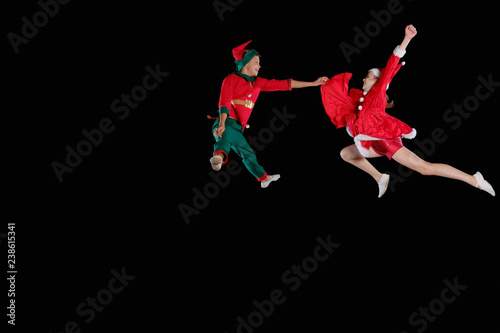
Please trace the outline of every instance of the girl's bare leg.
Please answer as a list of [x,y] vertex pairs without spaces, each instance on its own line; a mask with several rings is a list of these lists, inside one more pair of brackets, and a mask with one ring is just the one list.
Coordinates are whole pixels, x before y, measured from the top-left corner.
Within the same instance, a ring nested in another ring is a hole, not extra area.
[[[343,160],[355,166],[371,175],[377,182],[377,183],[381,180],[382,174],[376,169],[373,166],[365,157],[361,155],[355,144],[353,144],[343,149],[340,154]],[[370,147],[370,154],[369,158],[383,156],[376,153]]]
[[399,163],[424,175],[431,175],[444,177],[452,179],[460,180],[467,183],[472,186],[477,186],[477,179],[472,175],[467,174],[455,168],[445,164],[434,163],[430,163],[423,160],[411,151],[404,147],[403,147],[394,154],[392,158]]

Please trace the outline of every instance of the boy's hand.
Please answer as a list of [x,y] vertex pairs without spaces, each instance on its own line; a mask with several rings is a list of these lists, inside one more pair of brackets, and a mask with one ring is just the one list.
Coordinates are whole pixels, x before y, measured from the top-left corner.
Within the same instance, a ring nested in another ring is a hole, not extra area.
[[216,137],[221,138],[222,138],[222,135],[225,130],[225,126],[223,124],[222,126],[218,126],[215,130],[214,133]]
[[324,76],[317,79],[317,80],[313,82],[313,86],[317,86],[325,84],[328,80],[328,77]]
[[405,29],[405,37],[407,37],[411,39],[417,35],[417,31],[415,27],[412,25],[408,25]]

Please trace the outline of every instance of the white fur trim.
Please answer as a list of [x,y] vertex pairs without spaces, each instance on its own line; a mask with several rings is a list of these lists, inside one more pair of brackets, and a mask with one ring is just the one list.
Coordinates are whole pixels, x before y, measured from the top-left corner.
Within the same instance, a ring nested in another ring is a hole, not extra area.
[[[370,153],[368,149],[364,148],[361,144],[361,141],[376,141],[385,140],[379,138],[373,137],[363,134],[358,134],[354,139],[355,144],[358,150],[361,154],[362,156],[367,157],[368,157]],[[406,139],[412,139],[416,137],[417,132],[415,128],[412,128],[412,132],[408,134],[403,134],[402,137]],[[350,131],[348,126],[346,126],[347,131],[350,136],[352,137],[352,135]]]
[[346,126],[346,130],[348,134],[349,134],[352,138],[353,136],[350,130],[349,126]]
[[402,137],[406,139],[414,139],[416,137],[417,133],[416,129],[414,128],[412,128],[412,132],[408,134],[403,134]]
[[406,50],[403,50],[399,49],[399,45],[394,49],[393,54],[398,57],[401,58],[406,54]]
[[380,78],[381,73],[379,69],[377,68],[373,68],[368,71],[371,72],[378,78]]
[[362,156],[367,157],[368,157],[370,153],[368,149],[364,148],[361,144],[361,141],[378,141],[383,139],[381,139],[362,134],[358,134],[354,139],[355,144],[358,150],[361,154]]
[[361,154],[364,157],[368,157],[370,153],[369,154],[369,150],[368,150],[361,145],[360,142],[355,140],[355,144],[358,150]]
[[359,134],[353,139],[360,141],[375,141],[384,140],[379,138],[369,136],[364,134]]

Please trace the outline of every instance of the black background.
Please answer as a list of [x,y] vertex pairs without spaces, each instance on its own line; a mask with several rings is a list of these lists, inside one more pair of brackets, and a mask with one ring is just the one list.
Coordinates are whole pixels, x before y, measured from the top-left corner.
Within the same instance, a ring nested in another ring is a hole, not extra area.
[[[3,204],[1,233],[7,233],[7,222],[16,222],[16,311],[16,325],[11,331],[62,332],[67,322],[75,321],[83,332],[125,331],[236,332],[238,315],[246,319],[255,308],[252,302],[266,300],[275,288],[284,291],[286,299],[254,332],[358,332],[362,331],[415,332],[422,326],[411,327],[407,317],[440,296],[445,278],[469,287],[426,328],[427,332],[464,332],[498,329],[498,199],[457,181],[413,174],[378,200],[376,184],[369,176],[342,161],[338,152],[353,141],[342,129],[336,131],[323,110],[319,87],[261,94],[244,135],[257,137],[261,128],[268,128],[275,108],[297,116],[256,155],[269,174],[280,173],[282,178],[264,191],[245,168],[186,224],[178,205],[193,206],[194,192],[212,181],[209,162],[214,142],[207,114],[215,115],[222,79],[235,69],[231,49],[249,40],[262,55],[260,77],[312,81],[319,77],[352,71],[351,87],[359,88],[368,68],[383,67],[394,47],[403,39],[405,25],[414,24],[419,33],[409,46],[405,66],[394,79],[388,92],[397,106],[388,112],[417,129],[419,141],[431,137],[434,128],[443,128],[448,140],[436,146],[428,161],[448,163],[470,174],[480,171],[498,191],[499,183],[496,150],[499,91],[493,93],[455,129],[442,118],[445,111],[474,93],[480,76],[500,81],[497,46],[498,30],[494,3],[480,0],[468,3],[401,1],[402,10],[348,63],[339,46],[342,41],[354,45],[355,27],[362,29],[374,19],[369,12],[386,9],[388,1],[352,2],[311,1],[303,2],[246,0],[234,3],[221,20],[212,2],[72,1],[59,7],[59,12],[16,54],[6,36],[4,40],[2,131]],[[97,128],[101,119],[110,118],[116,127],[60,184],[52,168],[53,161],[64,163],[67,145],[74,148],[84,137],[81,130]],[[170,75],[121,121],[109,108],[112,102],[142,83],[146,66],[157,67]],[[89,324],[74,311],[78,305],[108,286],[114,269],[136,277]],[[342,245],[292,292],[281,275],[313,254],[317,237],[328,238]],[[34,1],[3,4],[3,32],[21,34],[23,15],[30,19],[41,7]],[[370,161],[381,171],[399,174],[397,163],[383,158]],[[6,313],[8,285],[4,284],[2,309]],[[418,149],[415,141],[405,140],[408,149]],[[6,241],[2,242],[5,260],[1,267],[6,271]],[[242,165],[234,152],[229,157]]]

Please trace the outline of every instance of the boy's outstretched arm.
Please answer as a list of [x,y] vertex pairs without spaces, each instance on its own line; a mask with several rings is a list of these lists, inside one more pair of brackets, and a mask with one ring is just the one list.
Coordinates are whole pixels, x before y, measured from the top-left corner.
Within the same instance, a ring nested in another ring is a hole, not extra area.
[[329,79],[325,76],[323,76],[312,82],[306,82],[294,80],[292,80],[291,87],[292,89],[297,88],[311,87],[316,86],[323,85]]

